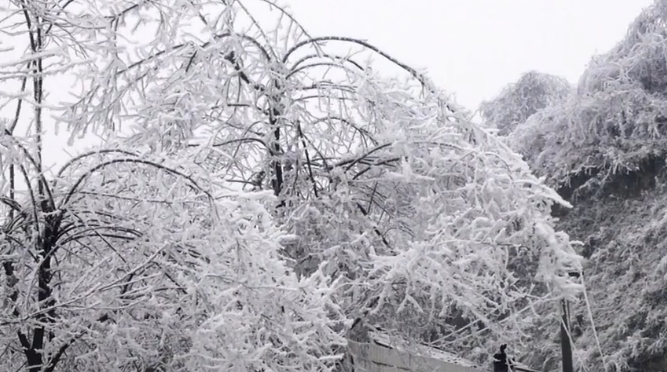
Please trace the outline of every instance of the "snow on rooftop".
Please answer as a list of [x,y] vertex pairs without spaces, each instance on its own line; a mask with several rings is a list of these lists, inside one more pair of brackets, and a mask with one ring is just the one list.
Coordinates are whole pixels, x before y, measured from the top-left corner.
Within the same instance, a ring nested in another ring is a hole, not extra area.
[[397,337],[377,332],[369,332],[369,335],[374,342],[380,345],[388,347],[399,351],[408,352],[412,354],[431,358],[466,367],[479,368],[479,366],[473,362],[459,357],[454,354],[438,349],[424,345],[409,343]]

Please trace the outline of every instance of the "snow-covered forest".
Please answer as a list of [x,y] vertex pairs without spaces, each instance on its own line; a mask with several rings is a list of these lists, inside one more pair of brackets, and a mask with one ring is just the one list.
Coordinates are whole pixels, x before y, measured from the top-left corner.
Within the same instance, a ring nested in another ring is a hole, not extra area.
[[[487,121],[494,122],[506,144],[524,156],[535,175],[545,178],[548,184],[573,205],[573,209],[558,208],[554,215],[561,219],[556,226],[584,244],[578,251],[586,260],[584,271],[588,297],[572,307],[573,340],[575,360],[584,370],[663,371],[667,365],[665,335],[667,260],[664,252],[667,237],[665,188],[667,184],[665,164],[665,140],[667,116],[667,27],[667,0],[656,0],[652,6],[644,10],[629,27],[627,34],[616,46],[604,54],[594,57],[576,85],[571,87],[561,78],[533,71],[505,89],[497,98],[482,105],[482,112]],[[559,320],[542,317],[532,332],[536,342],[530,350],[535,362],[558,365],[560,351],[553,346],[557,340],[537,337],[546,330],[557,326]]]
[[[0,166],[4,175],[0,180],[0,369],[4,371],[189,372],[199,371],[280,372],[344,371],[347,342],[372,331],[454,353],[486,365],[499,343],[510,343],[521,361],[546,372],[560,368],[558,335],[561,300],[572,303],[574,363],[582,371],[664,370],[667,261],[661,253],[665,228],[664,124],[666,120],[667,0],[659,0],[638,17],[617,47],[593,60],[577,86],[550,74],[530,72],[480,107],[481,123],[440,84],[367,39],[311,34],[281,2],[273,0],[60,0],[12,0],[0,5]],[[63,132],[81,152],[54,160]]]

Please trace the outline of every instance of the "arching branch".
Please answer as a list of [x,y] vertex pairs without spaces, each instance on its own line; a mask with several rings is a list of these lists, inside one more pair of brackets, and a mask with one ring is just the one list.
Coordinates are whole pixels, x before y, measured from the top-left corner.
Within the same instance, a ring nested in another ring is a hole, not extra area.
[[213,199],[212,195],[207,191],[201,188],[193,178],[171,168],[148,160],[138,159],[123,158],[121,159],[116,159],[104,162],[96,166],[89,170],[76,181],[74,185],[67,194],[67,195],[62,202],[60,208],[68,204],[73,195],[74,195],[83,181],[99,170],[111,165],[124,163],[145,165],[163,170],[174,175],[181,177],[191,183],[191,185],[194,189],[203,193],[211,199]]
[[301,66],[293,70],[287,74],[286,79],[289,79],[293,76],[307,69],[317,67],[334,67],[342,69],[346,71],[352,72],[353,70],[344,65],[331,62],[317,62],[319,63],[314,63]]
[[317,58],[328,58],[335,61],[341,61],[339,62],[349,63],[353,65],[361,71],[365,71],[362,65],[353,60],[348,57],[339,56],[334,54],[322,53],[318,54],[310,54],[303,57],[296,61],[289,69],[291,72],[297,68],[303,63],[309,60]]
[[325,41],[339,41],[352,43],[360,45],[378,54],[408,72],[424,86],[430,86],[430,84],[426,78],[414,69],[371,44],[362,40],[350,37],[328,36],[317,37],[300,42],[296,44],[286,52],[282,59],[283,63],[286,63],[291,55],[293,53],[302,47],[305,46]]
[[103,154],[116,153],[129,156],[139,156],[132,152],[126,150],[120,149],[100,149],[102,150],[97,150],[84,153],[77,156],[71,159],[61,168],[57,174],[58,178],[62,177],[63,173],[71,166],[80,161],[90,156]]
[[[149,56],[133,63],[124,69],[117,72],[116,75],[121,75],[161,56],[173,51],[182,49],[193,44],[188,42],[184,43],[178,44],[168,49],[156,52]],[[236,37],[249,42],[258,48],[258,49],[267,61],[273,61],[270,55],[266,50],[257,40],[247,35],[229,32],[224,33],[213,36],[214,41],[218,41],[230,37]],[[211,45],[212,41],[201,44],[200,48],[205,48]]]
[[[325,36],[321,37],[317,37],[302,41],[297,43],[288,50],[283,57],[282,62],[286,63],[291,55],[299,49],[305,46],[312,45],[318,45],[319,42],[334,41],[347,42],[360,45],[381,56],[407,72],[421,84],[425,89],[434,94],[437,94],[437,90],[433,84],[422,74],[408,65],[402,62],[371,44],[365,41],[356,38],[337,36]],[[446,105],[447,109],[453,113],[458,112],[448,102]]]

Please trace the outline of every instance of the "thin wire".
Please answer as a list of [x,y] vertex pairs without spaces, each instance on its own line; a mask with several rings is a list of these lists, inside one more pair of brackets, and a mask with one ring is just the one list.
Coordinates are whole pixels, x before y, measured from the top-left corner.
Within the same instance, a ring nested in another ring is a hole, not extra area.
[[586,285],[585,284],[585,280],[582,280],[583,292],[586,304],[587,310],[592,327],[593,332],[596,342],[599,354],[602,360],[605,372],[608,372],[607,364],[605,355],[602,350],[601,345],[596,328],[593,315],[592,310],[587,293]]

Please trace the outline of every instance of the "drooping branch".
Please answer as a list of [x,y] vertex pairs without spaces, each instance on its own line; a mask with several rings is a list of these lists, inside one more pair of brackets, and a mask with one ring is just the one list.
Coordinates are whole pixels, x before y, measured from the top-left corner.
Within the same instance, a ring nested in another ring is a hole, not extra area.
[[[129,71],[141,66],[146,63],[156,59],[168,53],[180,50],[192,45],[190,42],[174,45],[169,49],[156,52],[147,57],[137,61],[131,64],[126,68],[117,72],[116,75],[122,75]],[[212,36],[215,42],[231,37],[237,37],[254,45],[262,54],[267,61],[271,61],[272,59],[270,55],[258,41],[252,37],[244,34],[227,32]],[[211,40],[202,44],[198,48],[206,48],[213,44]]]
[[301,64],[306,62],[312,59],[319,58],[325,58],[333,60],[351,64],[361,71],[365,71],[361,64],[355,61],[348,57],[345,57],[333,54],[325,53],[321,53],[319,54],[310,54],[303,57],[294,62],[290,68],[287,69],[290,71],[295,71]]
[[297,43],[288,50],[284,55],[282,59],[282,63],[286,63],[291,55],[299,49],[305,46],[322,42],[331,41],[339,41],[352,43],[360,45],[380,55],[406,71],[425,86],[429,86],[430,84],[426,78],[414,69],[369,43],[359,39],[349,37],[335,36],[325,36],[321,37],[317,37],[305,40]]
[[[322,37],[317,37],[305,40],[297,43],[288,50],[284,55],[282,59],[282,63],[287,63],[291,55],[304,46],[313,45],[317,45],[321,42],[332,41],[337,41],[353,43],[364,47],[383,57],[407,72],[421,84],[425,89],[434,94],[439,95],[432,83],[425,76],[406,64],[401,62],[397,59],[371,44],[365,41],[356,38],[337,36],[324,36]],[[446,108],[453,113],[456,113],[458,110],[454,108],[451,104],[447,103]]]
[[211,199],[214,199],[210,193],[199,186],[193,178],[178,171],[158,163],[142,159],[134,158],[123,158],[119,159],[116,159],[104,162],[95,166],[89,170],[77,180],[66,195],[59,208],[66,206],[84,181],[94,173],[110,165],[124,163],[146,165],[163,170],[174,175],[181,177],[190,182],[191,187],[195,190],[203,193]]
[[67,171],[70,167],[78,162],[83,160],[90,156],[105,154],[116,153],[129,156],[139,156],[135,153],[127,150],[121,149],[102,149],[88,152],[79,155],[71,159],[62,166],[59,171],[56,178],[55,182],[62,177],[65,171]]

